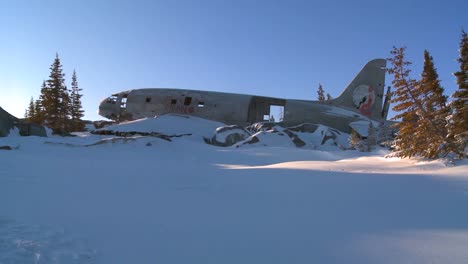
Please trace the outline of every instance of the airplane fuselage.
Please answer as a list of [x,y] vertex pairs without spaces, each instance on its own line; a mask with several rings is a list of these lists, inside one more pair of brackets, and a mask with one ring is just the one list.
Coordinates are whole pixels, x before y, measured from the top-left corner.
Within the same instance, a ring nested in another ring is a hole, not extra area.
[[117,93],[102,101],[99,108],[99,114],[107,118],[119,121],[124,121],[170,114],[185,114],[222,122],[229,125],[234,124],[244,126],[259,122],[271,120],[272,107],[279,107],[282,111],[280,120],[285,126],[292,126],[307,123],[323,124],[346,132],[350,131],[349,123],[359,120],[385,120],[387,114],[382,111],[383,93],[385,73],[385,60],[378,59],[369,62],[348,86],[338,98],[325,102],[290,99],[285,99],[253,95],[206,91],[163,88],[136,89]]
[[205,91],[155,88],[153,89],[139,89],[122,92],[102,101],[99,110],[99,114],[107,118],[120,121],[136,120],[141,118],[158,116],[171,113],[189,115],[222,122],[228,124],[234,124],[244,126],[257,122],[268,121],[270,117],[270,106],[279,106],[284,108],[282,123],[287,126],[297,125],[303,123],[320,123],[346,132],[350,129],[347,123],[362,119],[369,119],[365,115],[334,105],[332,101],[326,102],[286,99],[240,94]]

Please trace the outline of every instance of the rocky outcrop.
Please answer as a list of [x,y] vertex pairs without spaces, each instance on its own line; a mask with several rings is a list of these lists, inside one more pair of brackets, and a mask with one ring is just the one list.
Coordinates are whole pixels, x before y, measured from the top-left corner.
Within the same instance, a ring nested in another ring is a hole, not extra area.
[[214,135],[210,138],[204,138],[205,142],[212,145],[226,147],[231,146],[250,137],[251,135],[247,130],[240,126],[236,125],[232,125],[230,126],[226,126],[217,128]]
[[265,131],[274,130],[275,126],[277,126],[277,124],[273,122],[257,122],[259,123],[255,123],[245,128],[247,130],[253,134],[258,132]]
[[265,146],[294,146],[300,148],[315,148],[325,146],[332,148],[337,148],[342,149],[346,147],[348,135],[337,130],[323,125],[305,123],[297,126],[285,128],[273,123],[268,122],[253,124],[247,128],[249,131],[256,132],[247,139],[236,144],[236,148],[245,145],[259,144]]
[[117,122],[113,121],[99,120],[97,121],[93,121],[85,122],[86,124],[90,124],[94,125],[95,129],[100,129],[105,127],[108,126],[117,124]]
[[92,133],[90,134],[103,135],[114,135],[119,137],[123,137],[144,136],[148,136],[155,137],[163,139],[167,141],[171,141],[171,138],[175,137],[190,136],[191,134],[170,135],[166,135],[161,133],[155,132],[148,132],[128,131],[124,131],[102,130],[95,130],[90,132]]
[[0,150],[12,150],[14,149],[10,146],[0,146]]
[[298,135],[294,133],[287,129],[283,130],[283,131],[292,141],[296,147],[302,147],[306,145],[306,143],[298,137]]

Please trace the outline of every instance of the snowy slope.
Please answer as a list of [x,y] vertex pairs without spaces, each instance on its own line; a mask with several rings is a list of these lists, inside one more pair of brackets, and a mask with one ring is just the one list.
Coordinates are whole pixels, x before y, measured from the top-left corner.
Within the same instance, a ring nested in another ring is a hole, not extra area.
[[123,132],[144,132],[148,133],[155,132],[167,135],[179,135],[190,134],[197,138],[207,137],[211,136],[218,127],[225,126],[225,124],[196,117],[190,116],[170,114],[171,115],[165,115],[155,118],[145,118],[116,125],[108,126],[98,130],[103,130]]
[[[467,264],[468,258],[468,164],[465,160],[449,167],[441,160],[431,162],[382,158],[387,153],[382,150],[366,154],[350,151],[301,149],[282,143],[267,147],[229,148],[216,147],[185,137],[169,142],[158,138],[135,136],[126,139],[82,133],[73,138],[52,137],[46,138],[12,136],[0,139],[0,145],[14,146],[15,150],[0,150],[0,263],[295,263],[413,263],[417,264],[436,263]],[[158,124],[158,132],[183,134],[188,132],[212,136],[212,127],[199,128],[171,127]],[[138,129],[154,130],[145,126]]]

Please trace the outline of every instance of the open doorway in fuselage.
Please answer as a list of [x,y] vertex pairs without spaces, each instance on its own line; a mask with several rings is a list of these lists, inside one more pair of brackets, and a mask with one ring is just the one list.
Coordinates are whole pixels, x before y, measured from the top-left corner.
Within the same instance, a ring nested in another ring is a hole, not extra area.
[[266,121],[274,122],[278,123],[283,121],[284,117],[284,106],[278,105],[270,105],[269,114],[269,116],[267,116],[267,120],[263,120]]

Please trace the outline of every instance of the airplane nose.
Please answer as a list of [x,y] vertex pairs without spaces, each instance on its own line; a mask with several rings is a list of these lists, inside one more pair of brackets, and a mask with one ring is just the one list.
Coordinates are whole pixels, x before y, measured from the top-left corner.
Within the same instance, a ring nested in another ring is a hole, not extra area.
[[109,119],[114,119],[115,115],[116,117],[115,104],[111,104],[107,99],[105,99],[101,101],[99,105],[98,114]]

